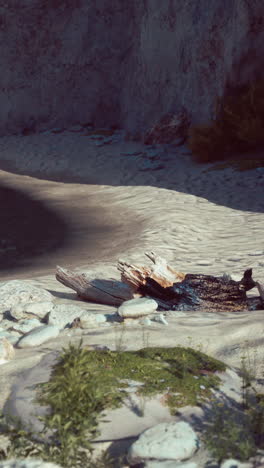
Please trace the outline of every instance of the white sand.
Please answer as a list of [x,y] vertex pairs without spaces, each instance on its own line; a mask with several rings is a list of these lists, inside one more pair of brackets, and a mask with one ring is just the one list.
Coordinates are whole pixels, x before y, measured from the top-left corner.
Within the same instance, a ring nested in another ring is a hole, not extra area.
[[[115,142],[108,144],[80,133],[68,131],[64,133],[5,137],[0,140],[0,176],[2,182],[14,188],[19,188],[31,195],[45,201],[68,219],[73,242],[67,246],[36,259],[24,269],[2,272],[2,280],[21,278],[32,279],[34,284],[42,285],[60,295],[60,301],[74,300],[74,294],[54,280],[55,264],[93,270],[102,278],[110,276],[120,277],[115,267],[118,257],[139,264],[148,263],[144,256],[145,250],[152,250],[164,257],[179,271],[219,275],[225,272],[237,274],[240,279],[246,268],[253,267],[253,279],[264,282],[264,195],[264,169],[239,172],[229,169],[207,172],[209,165],[195,165],[186,154],[186,148],[156,148],[157,158],[151,162],[155,149],[136,143],[123,141],[122,135],[116,137]],[[184,317],[169,316],[170,327],[159,325],[156,330],[149,329],[150,343],[158,345],[188,344],[188,335],[197,344],[208,344],[208,352],[233,365],[240,365],[241,345],[248,339],[253,353],[258,352],[256,364],[259,376],[263,375],[263,310],[250,313],[209,315],[201,313]],[[20,369],[30,367],[39,360],[45,351],[65,344],[65,337],[45,345],[40,350],[16,350],[15,360],[2,366],[0,371],[5,382],[2,393],[6,398],[12,378]],[[114,227],[115,231],[90,239],[89,234],[89,217],[92,213],[95,221]],[[86,338],[86,342],[115,345],[115,333],[111,327]],[[126,343],[128,347],[142,346],[142,337],[136,328],[131,327],[127,333]],[[160,164],[165,166],[162,170],[150,170]],[[104,306],[92,306],[98,311]],[[259,295],[253,289],[252,295]]]

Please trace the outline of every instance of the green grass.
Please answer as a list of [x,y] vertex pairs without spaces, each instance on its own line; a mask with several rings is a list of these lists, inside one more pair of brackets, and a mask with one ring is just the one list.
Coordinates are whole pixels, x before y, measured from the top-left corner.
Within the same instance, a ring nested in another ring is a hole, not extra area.
[[[41,404],[47,406],[50,410],[43,420],[45,426],[44,433],[49,434],[49,443],[36,443],[32,434],[28,434],[16,425],[10,432],[12,441],[13,452],[17,454],[22,452],[28,456],[32,454],[39,456],[43,459],[59,463],[62,467],[93,466],[91,461],[92,447],[91,443],[98,434],[98,425],[104,416],[104,411],[108,408],[116,408],[121,406],[126,396],[127,383],[123,379],[132,379],[143,383],[138,390],[138,395],[144,399],[160,393],[164,395],[164,402],[168,404],[172,413],[176,412],[177,408],[187,405],[196,405],[212,397],[211,387],[216,388],[220,382],[219,378],[213,374],[216,370],[223,371],[227,368],[223,363],[199,351],[183,347],[165,348],[154,347],[142,349],[138,351],[119,351],[91,350],[83,348],[81,342],[78,347],[71,345],[63,351],[57,363],[54,367],[49,382],[38,386],[37,399]],[[4,432],[8,432],[8,423]]]
[[221,98],[217,98],[216,103],[215,116],[212,121],[206,125],[195,126],[190,129],[187,143],[192,153],[194,160],[205,163],[226,159],[240,154],[242,155],[253,152],[258,149],[264,150],[264,80],[260,79],[254,83],[249,83],[248,85],[238,89],[232,94],[227,94]]

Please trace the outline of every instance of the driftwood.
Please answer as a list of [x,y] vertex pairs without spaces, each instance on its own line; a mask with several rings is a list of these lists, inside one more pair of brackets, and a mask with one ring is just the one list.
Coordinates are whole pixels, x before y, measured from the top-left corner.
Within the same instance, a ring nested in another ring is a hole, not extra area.
[[133,298],[137,295],[150,297],[156,300],[160,310],[183,310],[228,311],[249,310],[250,308],[246,292],[257,286],[260,295],[259,306],[264,302],[264,286],[252,279],[252,269],[246,270],[240,281],[233,280],[227,275],[216,277],[210,275],[196,274],[187,274],[180,272],[169,266],[165,260],[151,252],[144,254],[152,261],[153,265],[140,267],[119,260],[117,268],[121,273],[121,281],[94,279],[89,278],[85,273],[77,273],[57,267],[56,277],[58,281],[76,291],[79,297],[85,300],[109,305],[118,306],[123,302]]
[[117,281],[111,280],[91,279],[86,273],[78,273],[58,267],[56,273],[56,279],[66,286],[76,291],[79,297],[85,300],[108,305],[119,306],[125,301],[133,298],[133,292],[127,284]]
[[[119,261],[118,268],[121,272],[121,278],[137,292],[144,296],[151,297],[157,301],[160,309],[189,310],[196,310],[198,309],[214,311],[224,311],[249,310],[249,303],[246,292],[257,286],[261,295],[261,286],[252,279],[252,269],[246,270],[240,281],[235,281],[226,275],[219,277],[215,277],[210,275],[194,274],[186,274],[178,272],[167,265],[166,261],[152,253],[145,253],[154,263],[154,267],[138,267]],[[264,291],[262,288],[262,296]]]

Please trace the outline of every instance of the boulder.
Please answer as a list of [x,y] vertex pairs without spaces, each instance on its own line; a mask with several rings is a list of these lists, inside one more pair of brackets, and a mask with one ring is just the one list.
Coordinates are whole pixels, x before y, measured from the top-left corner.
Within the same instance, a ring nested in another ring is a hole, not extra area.
[[23,336],[18,342],[16,346],[20,348],[25,348],[34,346],[38,346],[49,340],[58,336],[60,331],[59,327],[52,325],[44,325],[39,327],[35,328],[31,331]]
[[10,310],[14,307],[18,305],[45,301],[52,302],[53,296],[49,292],[41,288],[35,287],[24,281],[18,280],[12,280],[0,285],[0,312],[2,313]]
[[158,424],[143,432],[139,437],[137,441],[133,443],[129,450],[128,458],[133,463],[147,462],[148,460],[155,459],[160,461],[173,460],[177,462],[188,459],[193,456],[199,447],[199,441],[198,437],[192,428],[190,424],[183,421],[179,421],[181,422],[163,423]]
[[136,298],[138,299],[133,299],[123,302],[121,306],[118,309],[118,315],[124,318],[136,318],[151,314],[157,310],[158,306],[157,302],[153,299],[143,298]]
[[17,320],[26,319],[30,317],[35,316],[41,319],[45,317],[52,309],[54,305],[52,301],[44,301],[40,302],[33,302],[18,304],[12,307],[10,311],[10,313],[11,317]]
[[61,329],[61,330],[70,325],[78,318],[81,319],[79,323],[81,328],[90,328],[98,326],[101,323],[105,322],[107,320],[103,314],[97,314],[93,312],[88,311],[78,306],[72,305],[63,304],[59,304],[54,306],[54,307],[49,314],[48,319],[48,323],[51,325],[55,325]]

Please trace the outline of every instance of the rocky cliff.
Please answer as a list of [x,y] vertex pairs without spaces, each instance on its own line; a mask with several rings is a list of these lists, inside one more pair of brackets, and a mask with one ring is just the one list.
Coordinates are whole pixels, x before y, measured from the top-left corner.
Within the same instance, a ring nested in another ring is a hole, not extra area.
[[264,0],[162,0],[79,0],[7,0],[0,5],[1,72],[0,77],[0,135],[26,130],[36,131],[54,126],[65,126],[73,124],[91,122],[98,126],[109,126],[114,125],[124,127],[132,135],[141,135],[168,112],[180,113],[184,108],[193,123],[205,122],[212,116],[217,95],[222,95],[226,89],[243,84],[260,76],[263,69],[264,55]]

